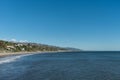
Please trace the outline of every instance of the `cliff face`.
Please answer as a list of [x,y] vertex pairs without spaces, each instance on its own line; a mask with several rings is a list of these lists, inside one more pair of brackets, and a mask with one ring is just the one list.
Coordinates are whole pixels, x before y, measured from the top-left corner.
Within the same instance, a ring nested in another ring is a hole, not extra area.
[[12,42],[0,40],[0,52],[16,52],[27,51],[31,52],[36,51],[54,51],[65,50],[65,48],[58,47],[54,46],[44,45],[45,44],[31,43],[26,43],[16,42]]

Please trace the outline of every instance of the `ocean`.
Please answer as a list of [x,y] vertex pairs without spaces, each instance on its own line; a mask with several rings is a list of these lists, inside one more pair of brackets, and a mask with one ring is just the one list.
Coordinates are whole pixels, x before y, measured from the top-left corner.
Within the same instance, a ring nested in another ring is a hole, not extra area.
[[24,55],[19,55],[0,58],[0,80],[120,80],[120,52],[113,52],[115,51],[109,52],[104,51],[102,52],[92,52],[87,51],[89,52],[66,52],[52,53],[38,54],[28,55],[30,54]]

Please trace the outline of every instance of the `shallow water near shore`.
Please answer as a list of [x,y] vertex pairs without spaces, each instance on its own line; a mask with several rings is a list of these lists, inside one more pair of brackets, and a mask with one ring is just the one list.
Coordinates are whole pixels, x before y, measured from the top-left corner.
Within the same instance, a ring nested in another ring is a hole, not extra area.
[[27,55],[9,56],[11,57],[0,58],[0,80],[120,80],[120,52],[65,52],[61,53],[57,53],[55,54],[49,53],[41,54]]

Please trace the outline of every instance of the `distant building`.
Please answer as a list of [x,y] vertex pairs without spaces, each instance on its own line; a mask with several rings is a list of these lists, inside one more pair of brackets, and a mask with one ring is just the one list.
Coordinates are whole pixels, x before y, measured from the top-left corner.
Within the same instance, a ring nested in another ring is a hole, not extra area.
[[25,51],[25,48],[20,49],[23,51]]
[[7,48],[16,48],[13,46],[7,46]]
[[14,46],[23,46],[23,44],[17,44]]
[[13,46],[7,46],[8,51],[9,50],[14,49],[16,48]]

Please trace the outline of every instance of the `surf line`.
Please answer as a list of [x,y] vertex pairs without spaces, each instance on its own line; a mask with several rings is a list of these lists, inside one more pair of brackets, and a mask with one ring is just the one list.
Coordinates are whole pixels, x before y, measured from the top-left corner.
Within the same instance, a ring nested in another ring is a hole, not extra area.
[[0,59],[0,64],[8,63],[13,62],[23,57],[32,55],[34,54],[26,54],[24,55],[20,55],[7,57]]

